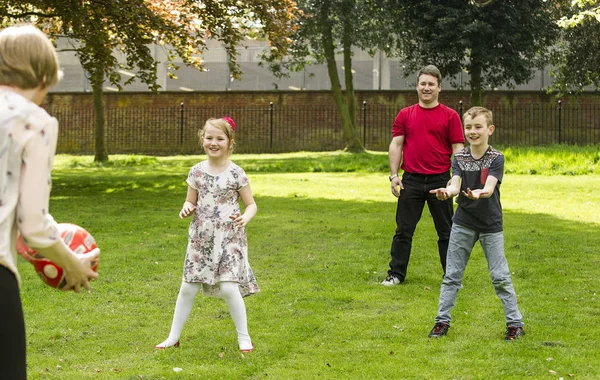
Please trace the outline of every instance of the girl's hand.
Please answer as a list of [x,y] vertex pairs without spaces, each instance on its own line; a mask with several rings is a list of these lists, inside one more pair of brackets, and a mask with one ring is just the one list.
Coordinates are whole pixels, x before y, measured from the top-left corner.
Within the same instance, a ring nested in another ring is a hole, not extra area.
[[196,208],[196,206],[190,202],[186,201],[183,206],[182,209],[179,214],[179,217],[182,219],[189,216],[195,212]]
[[468,198],[474,200],[476,200],[484,196],[489,194],[489,192],[485,190],[481,189],[472,190],[469,188],[467,188],[467,191],[463,191],[463,194]]
[[72,253],[72,258],[67,262],[68,264],[64,267],[66,284],[60,290],[72,290],[76,292],[80,292],[82,287],[90,291],[90,280],[98,278],[98,274],[91,269],[93,265],[98,259],[101,250],[97,248],[85,254],[78,254]]
[[234,222],[234,226],[238,228],[239,228],[243,227],[247,225],[249,221],[246,217],[238,212],[228,217]]

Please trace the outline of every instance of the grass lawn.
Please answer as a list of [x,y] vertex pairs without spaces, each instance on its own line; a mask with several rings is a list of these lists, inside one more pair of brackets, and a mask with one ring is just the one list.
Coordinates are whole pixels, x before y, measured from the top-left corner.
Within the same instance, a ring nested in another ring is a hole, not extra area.
[[495,295],[480,246],[474,250],[454,312],[449,336],[435,341],[426,338],[436,314],[442,273],[436,251],[435,230],[426,210],[415,234],[406,284],[387,289],[379,284],[387,273],[391,238],[394,232],[395,199],[390,193],[385,153],[353,156],[339,152],[274,155],[233,155],[233,160],[248,171],[259,211],[248,227],[250,261],[262,291],[246,299],[250,332],[257,349],[243,356],[238,350],[235,330],[224,301],[199,295],[181,338],[181,348],[157,351],[151,347],[167,337],[180,282],[189,221],[177,218],[186,193],[185,178],[189,167],[204,157],[113,157],[107,166],[95,166],[89,157],[56,157],[51,212],[57,221],[77,223],[92,232],[101,247],[100,277],[89,294],[64,293],[49,288],[37,279],[32,267],[21,259],[22,295],[27,324],[29,378],[34,379],[520,379],[600,379],[600,330],[596,326],[600,313],[599,259],[600,235],[600,176],[598,148],[557,148],[553,150],[511,150],[507,156],[507,173],[501,188],[504,211],[506,251],[527,334],[521,341],[503,342],[504,317],[499,299]]

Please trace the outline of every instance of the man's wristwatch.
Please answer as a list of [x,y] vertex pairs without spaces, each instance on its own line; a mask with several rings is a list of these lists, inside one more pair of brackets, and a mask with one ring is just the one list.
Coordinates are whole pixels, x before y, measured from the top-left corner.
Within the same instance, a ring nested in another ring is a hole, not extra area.
[[393,174],[389,176],[390,183],[395,177],[396,179],[398,176],[398,174]]

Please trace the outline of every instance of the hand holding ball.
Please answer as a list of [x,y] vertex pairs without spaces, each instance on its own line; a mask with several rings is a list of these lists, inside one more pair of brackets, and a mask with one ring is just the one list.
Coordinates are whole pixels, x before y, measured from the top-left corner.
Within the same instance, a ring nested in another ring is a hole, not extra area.
[[[63,268],[59,266],[24,244],[19,235],[17,242],[17,252],[24,258],[33,265],[36,272],[45,283],[52,287],[60,289],[64,287],[67,282]],[[61,223],[57,225],[62,239],[68,247],[78,255],[90,253],[98,248],[95,240],[92,235],[83,228],[74,224],[65,223]],[[99,261],[98,256],[91,264],[92,271],[97,271]]]

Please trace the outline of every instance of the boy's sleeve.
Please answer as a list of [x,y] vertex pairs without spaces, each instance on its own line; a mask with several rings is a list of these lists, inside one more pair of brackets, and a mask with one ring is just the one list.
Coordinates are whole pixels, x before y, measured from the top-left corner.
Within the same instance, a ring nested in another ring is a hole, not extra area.
[[457,176],[461,177],[462,176],[462,172],[459,165],[455,154],[452,159],[452,165],[451,163],[452,171],[452,176]]
[[500,154],[492,161],[489,171],[489,175],[490,175],[498,179],[498,183],[501,183],[503,178],[504,166],[505,158],[504,160],[504,155]]

